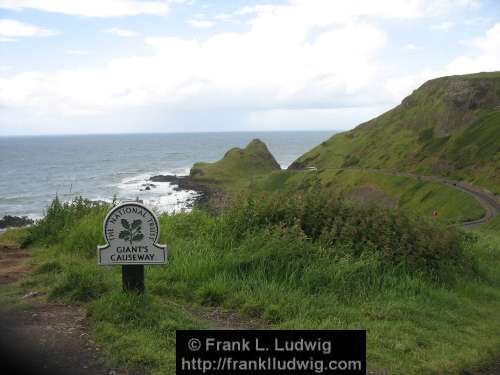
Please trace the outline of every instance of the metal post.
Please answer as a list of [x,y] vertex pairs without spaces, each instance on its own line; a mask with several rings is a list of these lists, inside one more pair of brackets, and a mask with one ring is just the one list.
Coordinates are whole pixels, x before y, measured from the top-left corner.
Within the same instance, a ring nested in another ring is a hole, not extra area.
[[145,291],[144,277],[144,265],[122,265],[122,283],[124,292],[133,292],[141,294]]

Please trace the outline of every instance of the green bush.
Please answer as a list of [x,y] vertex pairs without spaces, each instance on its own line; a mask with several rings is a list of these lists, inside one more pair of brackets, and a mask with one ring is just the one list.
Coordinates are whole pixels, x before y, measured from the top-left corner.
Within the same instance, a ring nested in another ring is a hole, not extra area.
[[101,222],[110,206],[105,203],[93,201],[79,197],[70,202],[61,203],[57,195],[48,208],[45,217],[29,228],[25,237],[22,242],[21,246],[28,246],[33,244],[46,245],[54,244],[63,240],[75,230],[75,225],[84,217],[88,215],[94,215],[100,218]]
[[[422,219],[410,216],[403,212],[378,206],[362,206],[321,191],[311,191],[305,193],[260,195],[247,197],[239,202],[228,212],[222,215],[227,239],[240,242],[247,238],[257,241],[266,231],[280,231],[282,244],[278,246],[269,246],[279,252],[272,255],[279,258],[279,253],[295,262],[297,256],[302,257],[307,253],[309,244],[313,243],[326,251],[332,257],[348,254],[357,257],[370,252],[390,265],[403,266],[410,272],[425,273],[437,280],[443,279],[449,271],[456,267],[463,267],[466,260],[463,254],[463,248],[473,238],[457,228],[447,227]],[[248,246],[242,257],[253,258],[266,248],[266,244]],[[274,240],[268,237],[263,242]],[[296,253],[292,254],[294,247],[297,247]],[[271,256],[269,264],[274,264]]]

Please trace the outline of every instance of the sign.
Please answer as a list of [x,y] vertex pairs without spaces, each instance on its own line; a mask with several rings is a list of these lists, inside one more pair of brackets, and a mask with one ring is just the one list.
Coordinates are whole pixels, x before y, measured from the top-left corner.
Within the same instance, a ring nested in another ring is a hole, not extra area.
[[99,265],[137,265],[162,264],[166,262],[166,246],[157,243],[160,233],[158,220],[152,211],[140,203],[134,202],[125,202],[113,208],[108,214],[104,222],[104,236],[107,244],[102,246],[98,246],[97,252]]

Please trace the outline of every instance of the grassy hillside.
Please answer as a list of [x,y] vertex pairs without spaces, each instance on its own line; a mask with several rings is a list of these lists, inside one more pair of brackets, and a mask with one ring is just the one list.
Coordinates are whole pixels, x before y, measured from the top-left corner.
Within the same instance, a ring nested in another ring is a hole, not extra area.
[[485,214],[484,210],[477,200],[470,195],[439,183],[420,180],[409,176],[395,176],[368,170],[340,169],[327,169],[315,171],[296,171],[292,170],[282,171],[264,143],[255,139],[244,150],[235,148],[228,151],[222,160],[212,163],[196,163],[191,170],[191,179],[197,184],[222,194],[211,194],[209,206],[215,208],[227,207],[234,197],[251,192],[272,192],[281,191],[290,193],[309,190],[313,188],[344,195],[348,198],[363,203],[378,203],[428,217],[437,212],[438,216],[433,218],[444,223],[456,223],[479,218]]
[[93,337],[115,364],[151,374],[173,374],[175,365],[175,328],[207,328],[207,323],[191,315],[192,306],[228,309],[235,313],[258,320],[265,328],[368,329],[368,368],[385,371],[389,374],[459,374],[463,368],[474,369],[492,362],[500,351],[500,262],[497,255],[500,242],[496,232],[478,232],[476,237],[420,219],[412,218],[388,209],[358,206],[326,193],[313,192],[249,197],[222,214],[212,216],[200,211],[161,217],[161,241],[169,245],[169,264],[146,268],[147,293],[142,297],[121,294],[120,267],[98,267],[95,256],[96,245],[103,243],[102,221],[109,207],[80,200],[64,207],[54,201],[45,219],[30,229],[5,233],[0,240],[16,241],[33,248],[35,273],[20,283],[15,291],[3,289],[2,306],[8,293],[21,296],[29,290],[46,291],[49,298],[83,305],[88,310]]
[[459,179],[465,179],[488,188],[496,193],[500,193],[500,72],[444,77],[427,82],[402,101],[400,105],[378,117],[365,123],[350,131],[335,135],[299,158],[291,165],[289,169],[300,169],[306,166],[315,166],[319,168],[330,168],[351,167],[391,169],[395,170],[447,176]]
[[193,181],[207,186],[216,187],[224,186],[225,189],[237,188],[246,185],[253,177],[281,169],[279,165],[264,143],[258,139],[254,139],[243,149],[237,148],[233,148],[228,151],[221,160],[213,163],[206,163],[200,162],[194,164],[190,171],[190,176]]
[[[329,169],[316,171],[280,171],[274,172],[256,181],[252,186],[252,190],[269,192],[280,191],[290,192],[317,189],[343,195],[347,198],[362,203],[374,203],[389,207],[399,208],[406,212],[419,215],[445,223],[456,223],[479,218],[483,216],[485,211],[476,199],[470,195],[439,183],[420,180],[415,178],[403,176],[393,176],[380,173],[361,170],[343,169],[334,170]],[[438,217],[433,217],[436,212]]]

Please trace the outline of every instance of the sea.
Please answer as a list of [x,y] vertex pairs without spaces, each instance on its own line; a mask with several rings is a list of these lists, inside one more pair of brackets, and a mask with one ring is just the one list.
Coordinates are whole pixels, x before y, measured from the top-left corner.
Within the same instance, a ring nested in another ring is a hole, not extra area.
[[335,131],[302,131],[298,132],[238,132],[216,133],[140,134],[102,135],[73,135],[0,137],[0,218],[6,215],[25,216],[35,219],[43,217],[50,202],[57,196],[63,201],[69,201],[78,196],[93,200],[112,201],[114,197],[119,201],[139,199],[159,213],[169,213],[189,210],[197,194],[193,191],[176,191],[170,182],[156,183],[148,188],[149,178],[155,175],[187,175],[192,165],[197,161],[212,162],[218,160],[232,147],[245,147],[254,137],[263,140],[280,165],[284,169],[303,153],[330,137]]

